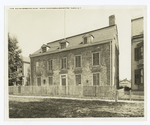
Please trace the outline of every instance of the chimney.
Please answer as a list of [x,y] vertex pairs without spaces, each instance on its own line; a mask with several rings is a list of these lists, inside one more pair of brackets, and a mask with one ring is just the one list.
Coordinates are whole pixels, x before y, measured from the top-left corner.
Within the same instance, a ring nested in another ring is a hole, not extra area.
[[115,15],[111,15],[110,17],[109,15],[109,26],[114,25],[115,25]]

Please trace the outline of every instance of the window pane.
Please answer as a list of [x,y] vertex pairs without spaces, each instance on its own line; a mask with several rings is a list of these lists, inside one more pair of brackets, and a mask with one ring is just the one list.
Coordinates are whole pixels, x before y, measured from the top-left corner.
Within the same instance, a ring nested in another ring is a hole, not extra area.
[[66,48],[66,43],[61,43],[61,49]]
[[99,53],[94,53],[93,56],[93,65],[99,65]]
[[53,77],[49,77],[49,85],[53,85]]
[[62,59],[64,60],[64,64],[63,68],[66,69],[66,58]]
[[61,68],[63,69],[64,68],[63,65],[63,59],[61,59]]
[[76,64],[76,67],[81,67],[81,56],[76,56],[76,62],[75,60]]
[[46,47],[43,47],[42,49],[43,53],[46,52]]
[[95,74],[93,74],[93,85],[99,85],[99,73]]
[[66,78],[62,78],[62,85],[66,85]]
[[81,83],[81,75],[76,75],[76,85],[82,84]]
[[87,37],[85,37],[84,40],[84,44],[87,44]]

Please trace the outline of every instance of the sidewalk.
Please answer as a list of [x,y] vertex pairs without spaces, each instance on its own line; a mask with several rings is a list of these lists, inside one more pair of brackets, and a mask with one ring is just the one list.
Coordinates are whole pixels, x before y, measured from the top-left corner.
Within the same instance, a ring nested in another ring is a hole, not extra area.
[[[111,102],[115,102],[115,100],[99,99],[97,98],[91,98],[93,99],[89,98],[84,98],[78,97],[80,98],[68,97],[57,97],[43,96],[26,96],[12,95],[8,95],[11,97],[18,97],[31,98],[37,98],[50,99],[64,99],[77,100],[91,101],[102,101]],[[133,103],[144,103],[144,101],[137,101],[123,100],[118,100],[117,102]]]

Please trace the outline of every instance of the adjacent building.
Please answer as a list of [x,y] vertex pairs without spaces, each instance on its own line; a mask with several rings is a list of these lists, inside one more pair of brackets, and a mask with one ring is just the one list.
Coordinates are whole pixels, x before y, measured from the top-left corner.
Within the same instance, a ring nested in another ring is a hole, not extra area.
[[143,21],[144,23],[144,18],[142,17],[134,19],[131,20],[131,27],[132,25],[131,30],[131,80],[132,78],[131,85],[131,89],[134,90],[140,91],[144,91],[144,25]]
[[122,87],[127,87],[131,88],[131,80],[128,80],[127,78],[125,79],[124,79],[119,82],[119,86]]
[[29,81],[27,81],[28,73],[29,68],[30,70],[30,58],[22,56],[21,55],[22,65],[16,68],[16,70],[19,74],[18,73],[18,78],[16,83],[13,84],[15,85],[21,85],[22,86],[29,85]]
[[54,41],[44,44],[34,53],[30,55],[31,67],[31,84],[34,86],[45,86],[45,87],[53,85],[64,86],[113,86],[117,88],[119,85],[119,52],[118,35],[117,26],[115,23],[115,16],[112,14],[109,18],[109,26],[101,28],[80,34],[79,34]]

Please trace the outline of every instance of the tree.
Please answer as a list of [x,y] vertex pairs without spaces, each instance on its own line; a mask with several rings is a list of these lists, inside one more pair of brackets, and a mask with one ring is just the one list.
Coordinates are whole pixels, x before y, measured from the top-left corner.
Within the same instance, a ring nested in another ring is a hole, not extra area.
[[26,79],[26,86],[29,86],[30,84],[30,73],[31,75],[30,71],[30,67],[29,66],[27,73],[28,71]]
[[19,50],[18,42],[17,38],[13,36],[12,38],[8,32],[8,65],[9,81],[9,86],[14,85],[12,84],[18,80],[20,76],[19,75],[19,71],[17,71],[18,66],[20,68],[22,65],[22,61],[20,57],[21,52],[22,52],[20,48]]

